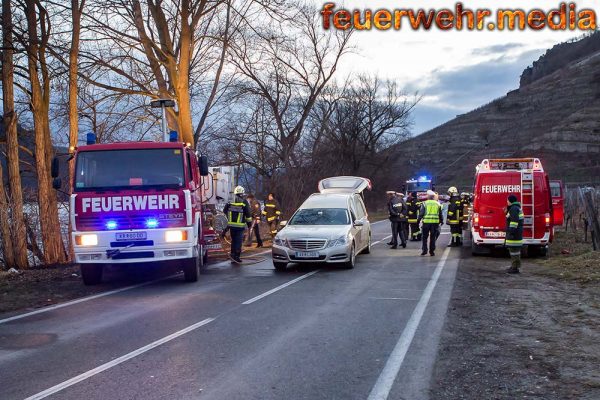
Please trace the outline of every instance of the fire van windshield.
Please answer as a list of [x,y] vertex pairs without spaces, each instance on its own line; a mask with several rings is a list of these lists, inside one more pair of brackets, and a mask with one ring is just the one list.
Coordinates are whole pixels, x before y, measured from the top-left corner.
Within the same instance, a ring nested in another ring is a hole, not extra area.
[[184,186],[184,170],[182,149],[142,149],[95,151],[84,151],[77,154],[76,171],[74,190],[78,192],[94,190],[111,190],[144,189],[148,188],[161,189],[173,188],[178,189]]

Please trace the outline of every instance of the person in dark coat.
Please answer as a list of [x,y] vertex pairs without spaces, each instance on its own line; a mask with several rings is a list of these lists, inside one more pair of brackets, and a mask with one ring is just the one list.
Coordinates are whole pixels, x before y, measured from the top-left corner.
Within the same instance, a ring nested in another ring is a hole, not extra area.
[[260,225],[262,213],[261,212],[261,207],[260,203],[253,194],[248,194],[246,198],[249,204],[251,212],[252,218],[252,223],[248,233],[246,244],[248,247],[252,245],[252,235],[255,234],[257,243],[257,248],[263,247],[263,242],[260,233]]
[[388,192],[389,199],[388,204],[389,220],[390,218],[392,229],[392,235],[391,248],[395,250],[398,246],[398,236],[400,239],[402,248],[406,248],[406,241],[404,225],[407,223],[407,208],[403,199],[394,192]]

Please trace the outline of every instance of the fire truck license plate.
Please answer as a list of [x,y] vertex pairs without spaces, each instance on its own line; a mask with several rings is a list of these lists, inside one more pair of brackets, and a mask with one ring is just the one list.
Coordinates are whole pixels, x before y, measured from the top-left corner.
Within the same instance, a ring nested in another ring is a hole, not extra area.
[[116,233],[116,240],[119,241],[142,240],[144,240],[148,237],[146,232],[124,232],[122,233]]

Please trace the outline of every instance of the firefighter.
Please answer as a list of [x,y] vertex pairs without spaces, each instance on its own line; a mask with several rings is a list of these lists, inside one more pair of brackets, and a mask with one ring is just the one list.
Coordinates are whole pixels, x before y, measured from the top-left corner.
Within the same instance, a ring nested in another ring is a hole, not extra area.
[[508,248],[511,259],[511,266],[506,271],[507,273],[514,274],[518,274],[521,266],[521,250],[523,243],[523,231],[524,215],[520,204],[517,200],[517,196],[513,194],[508,196],[507,201],[508,205],[506,217],[506,223],[505,246]]
[[273,193],[269,193],[265,202],[264,207],[262,214],[264,215],[269,227],[269,231],[272,239],[274,238],[277,233],[278,228],[279,220],[281,216],[281,212],[278,204]]
[[[391,202],[394,197],[396,192],[394,191],[388,191],[386,192],[387,198],[387,204],[388,214],[391,206]],[[393,221],[392,216],[393,215],[389,214],[390,225],[392,233],[394,232],[395,226],[396,221]],[[390,241],[387,243],[388,247],[392,245],[394,241],[392,237],[390,235]]]
[[247,241],[246,242],[246,246],[250,247],[252,244],[252,235],[255,234],[257,243],[257,248],[263,247],[263,243],[260,234],[261,208],[260,204],[253,194],[248,194],[247,199],[250,206],[252,217],[252,224],[248,233]]
[[[400,192],[396,192],[396,195],[399,196],[404,204],[404,211],[402,214],[400,223],[403,234],[404,240],[403,238],[403,243],[405,244],[409,237],[409,233],[408,212],[405,196],[404,193]],[[402,246],[405,247],[405,245]]]
[[398,245],[398,238],[400,236],[401,246],[406,249],[406,240],[404,226],[407,220],[407,214],[406,205],[401,197],[397,195],[395,191],[389,191],[388,194],[389,198],[388,205],[389,218],[391,222],[392,230],[391,249],[397,249]]
[[470,194],[466,192],[462,192],[461,195],[462,217],[463,215],[462,222],[463,220],[462,229],[464,230],[468,230],[468,224],[470,201]]
[[443,219],[442,208],[438,201],[435,200],[436,194],[431,190],[427,190],[427,200],[422,203],[420,208],[418,221],[422,223],[422,251],[421,255],[423,256],[427,254],[428,250],[427,242],[429,237],[429,255],[435,256],[436,240],[439,235],[439,228],[442,223],[443,225]]
[[447,190],[450,197],[448,204],[446,224],[450,225],[451,235],[451,240],[447,247],[456,247],[462,245],[462,212],[463,206],[456,187],[451,187]]
[[241,186],[237,186],[234,190],[235,197],[233,201],[226,204],[223,211],[228,219],[228,225],[231,238],[231,248],[230,255],[232,262],[241,263],[241,256],[244,231],[246,226],[250,227],[252,220],[252,216],[249,204],[244,198],[245,189]]
[[412,192],[409,196],[406,202],[408,215],[407,221],[410,226],[410,241],[421,241],[421,232],[419,228],[418,220],[418,216],[421,205],[416,192]]

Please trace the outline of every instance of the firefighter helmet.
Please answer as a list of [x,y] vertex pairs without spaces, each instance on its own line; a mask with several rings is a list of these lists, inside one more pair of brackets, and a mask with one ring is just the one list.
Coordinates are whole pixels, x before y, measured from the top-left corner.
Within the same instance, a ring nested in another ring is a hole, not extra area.
[[246,192],[245,191],[244,187],[240,186],[236,186],[238,187],[235,187],[234,192],[235,195],[242,195]]
[[448,189],[448,194],[451,195],[458,195],[458,191],[456,187],[453,186]]

